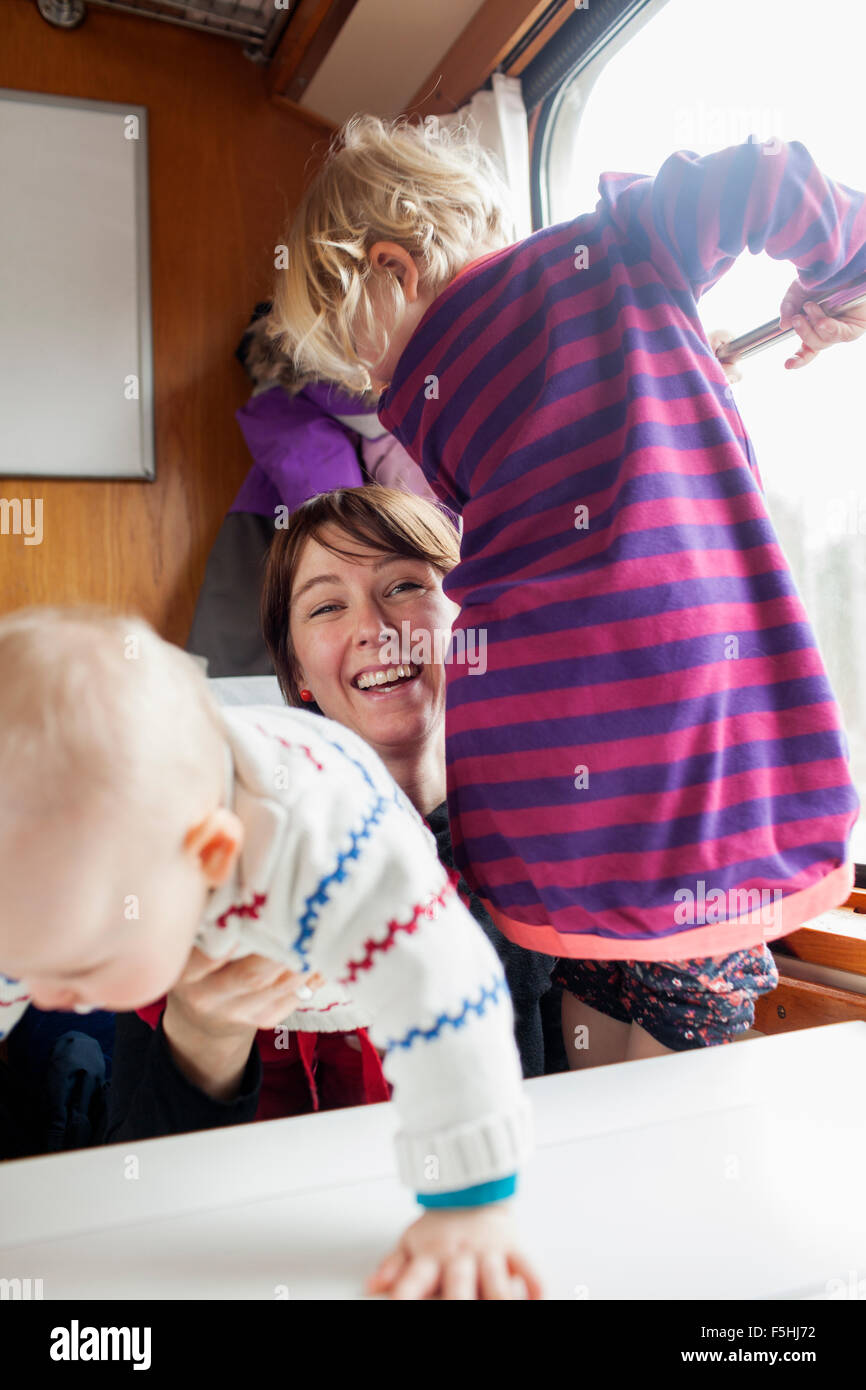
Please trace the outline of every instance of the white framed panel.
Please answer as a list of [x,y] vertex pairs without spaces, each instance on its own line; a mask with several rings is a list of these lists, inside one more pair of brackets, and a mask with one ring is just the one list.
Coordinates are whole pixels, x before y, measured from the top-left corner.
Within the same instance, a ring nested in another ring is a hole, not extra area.
[[0,476],[153,479],[155,475],[149,241],[146,108],[0,89],[0,387]]

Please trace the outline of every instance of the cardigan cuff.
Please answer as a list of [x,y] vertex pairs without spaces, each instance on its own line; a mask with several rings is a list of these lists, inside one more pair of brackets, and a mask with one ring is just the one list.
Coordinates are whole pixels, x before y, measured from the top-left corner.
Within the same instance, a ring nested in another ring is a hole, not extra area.
[[418,1194],[417,1201],[426,1208],[441,1209],[466,1208],[484,1205],[506,1200],[514,1195],[517,1187],[517,1174],[508,1177],[449,1193],[433,1194]]
[[487,1116],[477,1122],[419,1136],[399,1133],[396,1138],[397,1161],[400,1179],[418,1194],[419,1201],[423,1197],[458,1193],[463,1190],[513,1177],[533,1150],[532,1109],[528,1100],[522,1095],[512,1110]]

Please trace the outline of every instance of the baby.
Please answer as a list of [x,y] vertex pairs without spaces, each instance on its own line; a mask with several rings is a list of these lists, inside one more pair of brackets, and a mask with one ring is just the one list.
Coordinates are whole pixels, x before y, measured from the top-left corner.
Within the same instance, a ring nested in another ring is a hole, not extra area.
[[398,1167],[425,1210],[368,1286],[401,1297],[540,1297],[538,1280],[515,1248],[507,1202],[529,1145],[529,1108],[522,1091],[507,990],[497,957],[456,893],[456,877],[439,864],[430,832],[372,750],[348,729],[308,712],[268,708],[217,710],[196,664],[138,619],[95,610],[27,609],[0,620],[0,873],[3,885],[0,946],[0,1037],[33,999],[40,1008],[134,1010],[169,992],[183,973],[193,945],[215,959],[256,953],[335,982],[369,1018],[370,1037],[381,1050],[403,1124],[397,1139]]

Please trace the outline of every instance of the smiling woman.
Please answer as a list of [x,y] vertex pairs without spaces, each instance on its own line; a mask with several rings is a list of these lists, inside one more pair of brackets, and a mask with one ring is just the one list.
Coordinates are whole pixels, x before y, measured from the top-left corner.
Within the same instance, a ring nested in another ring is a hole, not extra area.
[[[459,561],[459,531],[451,515],[440,506],[416,496],[375,485],[321,493],[294,512],[286,529],[277,533],[269,556],[263,589],[262,626],[282,691],[289,704],[310,707],[357,732],[375,751],[433,831],[441,863],[454,867],[446,800],[445,725],[446,664],[454,654],[443,655],[458,608],[443,591],[443,581]],[[459,889],[502,960],[515,1011],[515,1032],[525,1075],[532,1076],[563,1064],[559,1047],[551,1040],[552,1051],[545,1060],[541,999],[549,991],[552,957],[518,948],[498,931],[470,886],[461,879]],[[395,644],[409,647],[414,659],[394,661]],[[474,671],[468,644],[456,650]]]
[[431,653],[440,650],[459,609],[442,591],[442,578],[458,564],[459,537],[453,520],[435,505],[392,489],[369,486],[355,489],[339,489],[310,500],[293,514],[288,529],[276,533],[264,583],[261,623],[283,693],[290,704],[314,703],[318,711],[358,732],[375,750],[424,816],[445,799],[444,723],[445,671],[442,661],[394,660],[395,639],[425,637]]

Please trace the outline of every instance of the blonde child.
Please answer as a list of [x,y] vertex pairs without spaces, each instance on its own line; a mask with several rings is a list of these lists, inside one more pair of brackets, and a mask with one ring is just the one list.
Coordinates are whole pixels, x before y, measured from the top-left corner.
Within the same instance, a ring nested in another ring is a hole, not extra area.
[[420,464],[436,494],[463,519],[461,562],[444,587],[463,610],[454,629],[485,632],[489,664],[482,680],[448,667],[448,796],[456,861],[502,931],[515,943],[559,956],[568,1036],[596,1032],[602,1061],[726,1041],[751,1025],[755,996],[775,986],[775,969],[765,943],[844,900],[853,881],[847,845],[858,808],[840,718],[811,629],[768,518],[753,450],[698,315],[697,301],[745,248],[792,261],[800,274],[781,309],[804,341],[789,367],[801,365],[828,343],[860,336],[864,311],[829,321],[812,301],[866,269],[866,204],[862,195],[823,176],[800,143],[746,143],[702,158],[685,151],[669,157],[655,178],[603,174],[597,210],[511,243],[506,195],[491,161],[469,136],[361,115],[348,122],[304,197],[288,233],[288,264],[276,281],[273,317],[295,362],[358,391],[378,385],[380,419]]
[[510,1002],[498,958],[456,893],[457,875],[441,868],[432,835],[372,750],[350,730],[311,713],[273,708],[217,710],[193,660],[163,641],[141,620],[94,611],[32,609],[0,619],[0,875],[3,885],[0,938],[0,1035],[8,1031],[31,997],[40,1008],[133,1010],[167,994],[182,975],[194,947],[216,960],[257,954],[285,964],[287,972],[321,972],[337,1004],[368,1024],[401,1115],[398,1168],[425,1210],[377,1272],[369,1287],[405,1298],[538,1297],[539,1282],[514,1245],[508,1202],[529,1143],[528,1112],[513,1035]]

